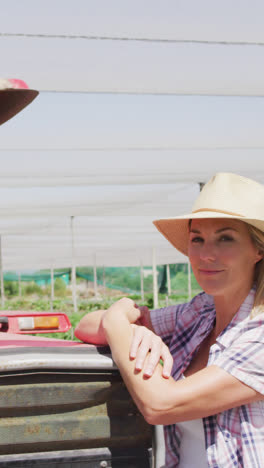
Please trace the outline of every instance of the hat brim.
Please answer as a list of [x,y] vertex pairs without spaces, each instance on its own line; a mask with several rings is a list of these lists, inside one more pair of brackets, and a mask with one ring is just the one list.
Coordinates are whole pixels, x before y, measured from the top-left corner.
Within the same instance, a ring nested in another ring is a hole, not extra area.
[[38,91],[30,89],[10,89],[6,89],[0,90],[0,125],[9,120],[23,109],[34,100],[39,93]]
[[188,248],[189,220],[192,219],[220,218],[223,219],[236,219],[252,225],[264,232],[264,220],[254,219],[244,217],[240,216],[230,215],[225,213],[214,211],[200,211],[196,213],[192,213],[185,215],[172,218],[154,220],[153,223],[163,236],[178,250],[185,255],[188,256]]

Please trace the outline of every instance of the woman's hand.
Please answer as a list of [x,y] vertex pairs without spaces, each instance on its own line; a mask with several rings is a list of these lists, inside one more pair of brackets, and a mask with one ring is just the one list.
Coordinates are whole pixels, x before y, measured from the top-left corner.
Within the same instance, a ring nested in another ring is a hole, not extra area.
[[139,371],[143,370],[145,376],[151,377],[161,358],[163,361],[163,365],[162,374],[164,378],[169,378],[173,363],[173,359],[168,348],[158,335],[153,332],[150,319],[149,310],[146,306],[138,307],[130,298],[123,298],[116,302],[106,311],[102,321],[104,329],[109,338],[109,331],[115,329],[118,324],[120,324],[123,319],[127,320],[133,329],[133,336],[131,344],[129,358],[135,360],[135,369]]
[[150,312],[147,306],[141,306],[137,307],[139,308],[141,315],[140,313],[140,317],[135,324],[144,326],[152,331],[154,331],[152,326],[150,316]]
[[162,358],[163,362],[163,369],[162,374],[164,378],[169,378],[173,363],[173,359],[168,348],[159,336],[144,326],[140,326],[133,324],[133,337],[130,349],[130,359],[136,359],[135,368],[136,370],[141,371],[144,367],[144,375],[151,377],[156,367]]
[[141,319],[142,315],[142,313],[140,309],[135,303],[133,300],[125,297],[117,301],[108,308],[105,313],[105,319],[109,316],[111,316],[117,320],[120,315],[125,316],[130,323],[135,323]]

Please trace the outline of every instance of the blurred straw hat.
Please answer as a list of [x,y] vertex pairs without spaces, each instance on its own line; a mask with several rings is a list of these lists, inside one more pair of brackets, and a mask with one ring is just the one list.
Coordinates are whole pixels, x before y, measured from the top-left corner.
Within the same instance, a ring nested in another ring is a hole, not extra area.
[[231,173],[218,173],[211,178],[207,184],[205,184],[194,205],[191,213],[184,215],[171,218],[155,220],[153,223],[169,242],[181,252],[188,256],[188,227],[190,219],[205,218],[215,218],[238,219],[254,226],[264,232],[264,186],[256,181]]
[[38,91],[29,89],[27,85],[24,81],[16,79],[0,79],[0,125],[8,120],[18,113],[29,104],[33,101],[38,94]]

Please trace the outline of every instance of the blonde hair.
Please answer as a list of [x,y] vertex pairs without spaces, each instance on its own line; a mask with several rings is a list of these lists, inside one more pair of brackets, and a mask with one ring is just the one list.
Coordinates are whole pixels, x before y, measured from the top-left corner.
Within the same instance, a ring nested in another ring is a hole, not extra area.
[[[252,310],[250,316],[252,318],[259,314],[264,313],[264,258],[262,258],[255,266],[254,282],[256,285],[256,292],[253,309]],[[259,251],[264,256],[264,232],[249,224],[248,223],[249,232],[253,243]]]

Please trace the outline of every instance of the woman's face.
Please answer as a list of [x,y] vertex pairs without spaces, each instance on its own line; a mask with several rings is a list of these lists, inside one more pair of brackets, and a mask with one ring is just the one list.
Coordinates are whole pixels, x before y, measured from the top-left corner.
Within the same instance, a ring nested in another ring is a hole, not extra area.
[[197,281],[203,290],[207,293],[214,296],[220,296],[229,292],[233,293],[243,288],[247,291],[251,286],[253,281],[255,264],[262,258],[257,249],[253,244],[246,223],[237,220],[216,218],[218,219],[196,219],[192,220],[190,228],[188,252],[193,271]]

